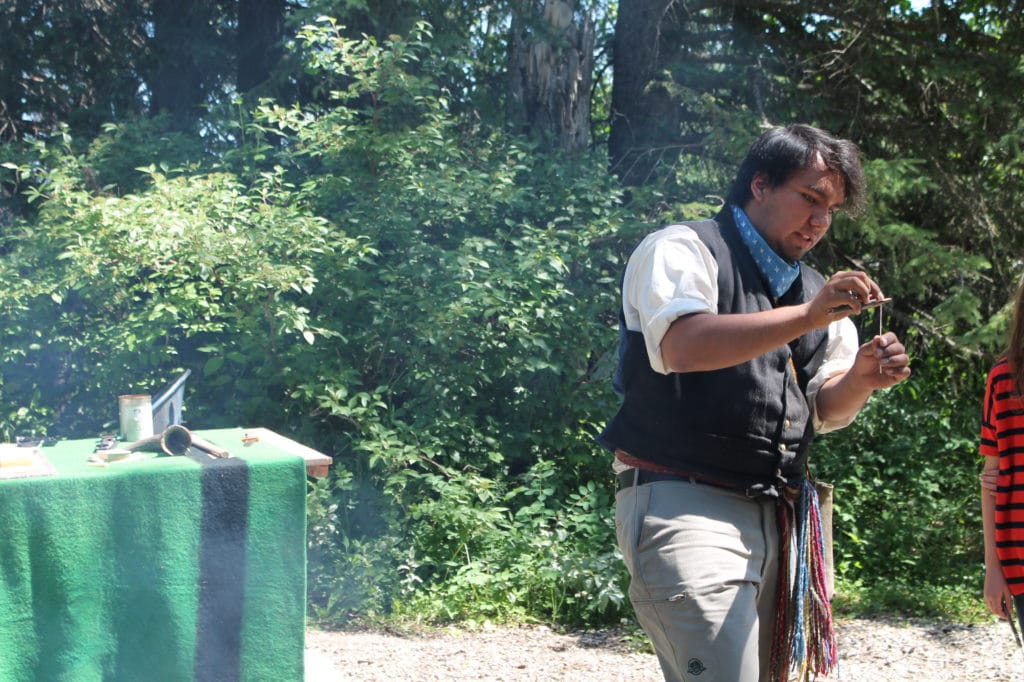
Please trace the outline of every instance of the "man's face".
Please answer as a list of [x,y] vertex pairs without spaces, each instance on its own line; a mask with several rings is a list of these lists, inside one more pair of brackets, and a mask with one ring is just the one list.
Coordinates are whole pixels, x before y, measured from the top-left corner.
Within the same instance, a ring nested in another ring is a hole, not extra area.
[[845,185],[841,175],[828,169],[819,155],[810,166],[792,176],[780,186],[771,187],[764,175],[756,175],[751,184],[752,197],[744,209],[753,224],[774,251],[788,261],[793,262],[800,260],[827,232],[834,214],[845,200]]

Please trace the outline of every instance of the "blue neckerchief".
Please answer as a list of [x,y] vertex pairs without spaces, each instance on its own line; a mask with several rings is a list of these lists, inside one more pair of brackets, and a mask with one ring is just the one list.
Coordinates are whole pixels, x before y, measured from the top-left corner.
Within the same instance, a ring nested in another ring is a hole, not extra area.
[[752,224],[743,210],[735,205],[730,205],[735,223],[743,240],[754,259],[772,294],[777,298],[786,293],[800,275],[800,262],[788,263],[771,248]]

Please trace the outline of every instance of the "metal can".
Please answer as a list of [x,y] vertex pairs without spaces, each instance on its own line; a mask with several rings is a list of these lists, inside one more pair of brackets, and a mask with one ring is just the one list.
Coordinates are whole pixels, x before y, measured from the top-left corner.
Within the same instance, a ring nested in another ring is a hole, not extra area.
[[130,443],[154,435],[153,428],[153,421],[152,400],[150,395],[142,394],[135,394],[131,395],[122,395],[118,397],[119,407],[120,429],[121,437],[125,442]]

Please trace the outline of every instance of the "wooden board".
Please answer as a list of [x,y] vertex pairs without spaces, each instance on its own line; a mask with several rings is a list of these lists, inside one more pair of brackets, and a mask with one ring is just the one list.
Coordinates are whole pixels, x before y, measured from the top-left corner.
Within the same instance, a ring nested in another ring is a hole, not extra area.
[[245,428],[245,437],[253,437],[279,448],[283,451],[300,456],[305,460],[308,475],[314,477],[325,477],[333,460],[328,456],[282,435],[265,428]]

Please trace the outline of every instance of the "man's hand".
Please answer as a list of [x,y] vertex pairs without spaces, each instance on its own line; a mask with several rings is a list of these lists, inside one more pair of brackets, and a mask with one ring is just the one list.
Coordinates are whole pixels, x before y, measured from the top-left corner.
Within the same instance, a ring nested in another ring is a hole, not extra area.
[[883,299],[884,295],[881,289],[866,273],[859,271],[841,271],[832,275],[818,293],[810,302],[810,313],[814,327],[822,327],[833,321],[859,313],[866,303]]
[[860,347],[849,370],[836,375],[825,382],[817,396],[817,408],[819,417],[824,421],[840,421],[850,417],[859,410],[874,391],[896,385],[910,376],[909,359],[902,344],[891,331],[875,337]]
[[855,358],[854,364],[850,371],[868,388],[876,390],[893,386],[903,381],[911,375],[909,364],[910,360],[903,345],[892,331],[875,337],[861,346]]

